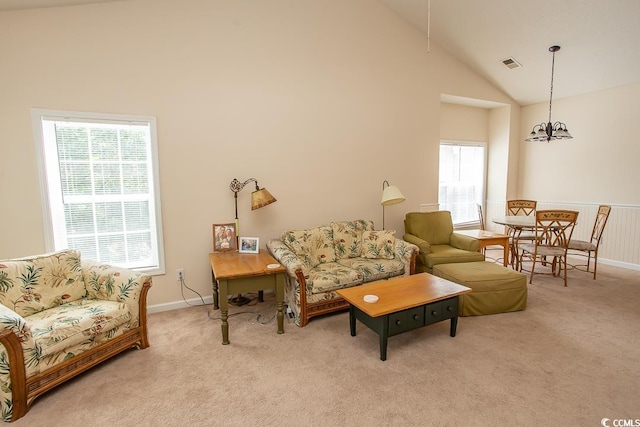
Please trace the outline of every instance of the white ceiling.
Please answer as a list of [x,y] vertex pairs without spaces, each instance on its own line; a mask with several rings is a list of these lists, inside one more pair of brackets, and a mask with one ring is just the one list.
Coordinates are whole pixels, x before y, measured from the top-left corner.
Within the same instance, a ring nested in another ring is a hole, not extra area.
[[[640,81],[640,0],[431,0],[430,41],[446,50],[507,93],[522,105],[549,100],[552,55],[547,49],[554,44],[562,47],[555,57],[554,99],[577,95]],[[379,0],[385,4],[427,35],[428,11],[428,0]],[[511,56],[522,64],[522,68],[508,69],[501,61]]]
[[[546,101],[549,97],[552,55],[547,49],[553,45],[560,45],[561,49],[556,55],[554,86],[554,99],[586,93],[640,81],[640,0],[431,0],[430,40],[453,55],[500,88],[522,105]],[[379,0],[421,31],[427,38],[428,0]],[[95,3],[115,0],[0,0],[0,11],[7,10]],[[522,68],[508,69],[501,61],[511,56],[522,64]]]

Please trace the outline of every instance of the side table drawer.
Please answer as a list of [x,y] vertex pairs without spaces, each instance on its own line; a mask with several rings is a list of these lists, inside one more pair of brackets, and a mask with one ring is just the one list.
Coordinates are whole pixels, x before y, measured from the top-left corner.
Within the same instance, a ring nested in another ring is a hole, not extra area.
[[389,336],[398,334],[424,326],[424,307],[422,306],[395,313],[389,314]]
[[436,323],[440,321],[456,317],[458,316],[458,296],[429,304],[425,306],[425,325]]

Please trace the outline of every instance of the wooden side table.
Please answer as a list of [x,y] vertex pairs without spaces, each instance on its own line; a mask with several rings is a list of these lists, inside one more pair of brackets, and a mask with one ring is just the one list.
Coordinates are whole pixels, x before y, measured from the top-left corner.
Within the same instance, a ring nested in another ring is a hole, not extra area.
[[[218,309],[218,299],[220,304],[221,316],[222,344],[226,345],[230,343],[228,335],[228,295],[234,294],[260,291],[266,289],[274,289],[276,294],[277,308],[277,334],[284,333],[283,323],[284,279],[286,269],[265,251],[254,254],[240,253],[236,251],[209,253],[209,256],[213,278],[213,291],[214,309]],[[269,265],[277,267],[269,269]]]
[[464,235],[479,240],[480,251],[490,245],[499,245],[503,247],[503,264],[506,268],[508,264],[509,246],[509,236],[504,234],[497,233],[492,231],[474,229],[476,230],[454,230],[455,233]]

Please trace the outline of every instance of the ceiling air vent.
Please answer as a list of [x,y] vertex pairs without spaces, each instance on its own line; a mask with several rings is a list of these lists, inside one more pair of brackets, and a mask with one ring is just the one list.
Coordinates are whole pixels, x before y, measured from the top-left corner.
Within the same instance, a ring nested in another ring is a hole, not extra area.
[[513,69],[522,67],[522,65],[516,60],[512,57],[509,57],[509,58],[502,60],[502,63],[510,69]]

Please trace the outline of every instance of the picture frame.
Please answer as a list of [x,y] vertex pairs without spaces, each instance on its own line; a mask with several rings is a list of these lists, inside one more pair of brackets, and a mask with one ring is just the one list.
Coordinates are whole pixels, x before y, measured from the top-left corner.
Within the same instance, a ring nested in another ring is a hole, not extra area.
[[236,228],[234,223],[225,223],[221,224],[212,224],[213,242],[213,252],[219,252],[236,250],[237,248]]
[[255,253],[253,254],[259,253],[259,238],[255,237],[239,237],[239,252],[242,253]]

